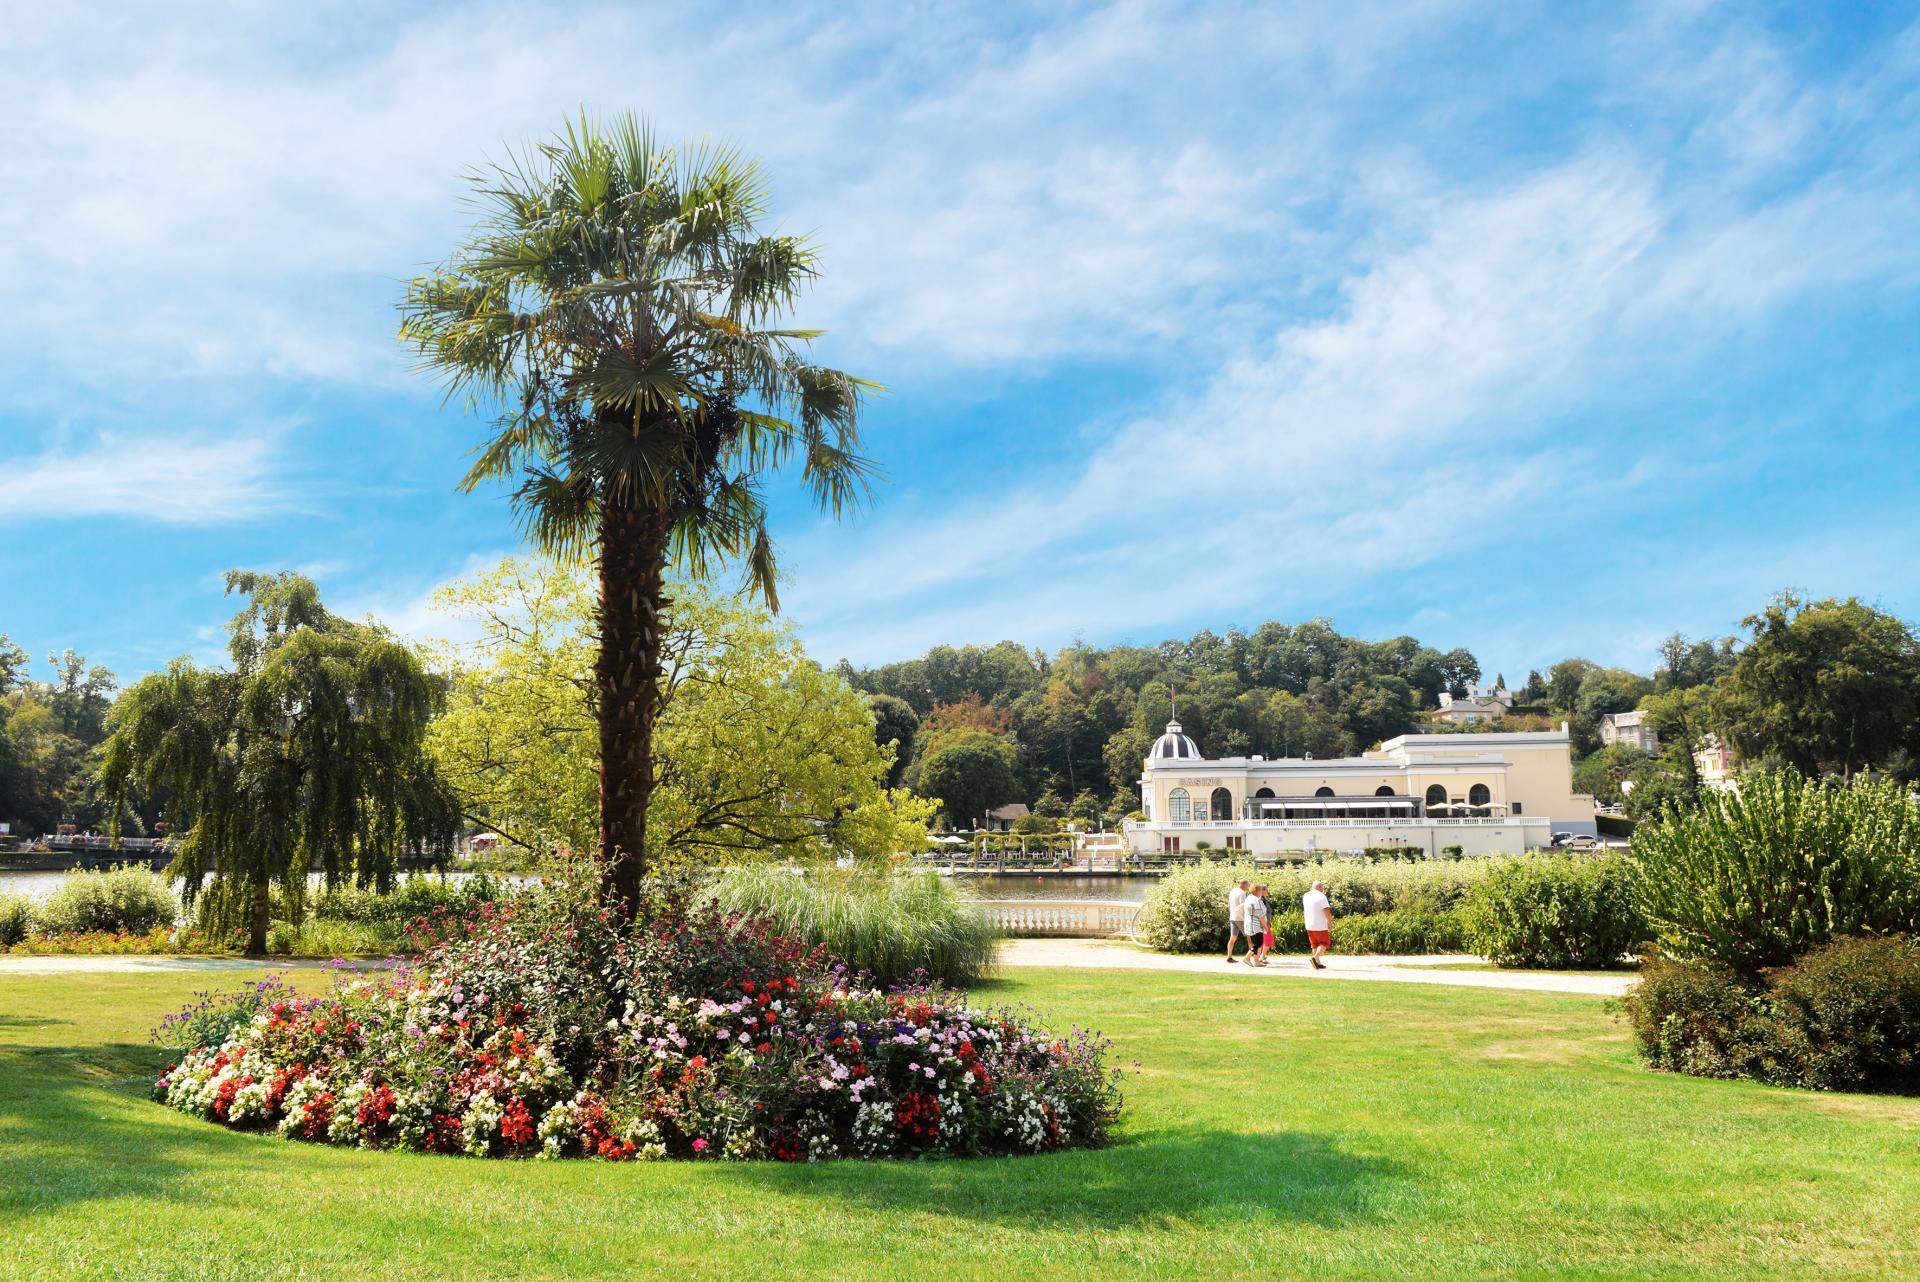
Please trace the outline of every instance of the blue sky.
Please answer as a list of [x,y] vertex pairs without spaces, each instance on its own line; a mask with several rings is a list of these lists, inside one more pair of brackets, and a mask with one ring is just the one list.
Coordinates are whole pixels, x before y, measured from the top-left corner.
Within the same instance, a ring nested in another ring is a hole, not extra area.
[[888,661],[945,641],[1138,641],[1323,613],[1347,631],[1469,647],[1509,678],[1572,653],[1646,669],[1663,634],[1722,635],[1780,586],[1866,597],[1909,618],[1919,612],[1920,9],[1902,5],[1432,3],[584,6],[129,6],[110,19],[44,6],[13,16],[0,72],[0,629],[37,654],[70,645],[126,674],[217,649],[225,568],[302,568],[340,608],[431,634],[434,587],[517,546],[503,498],[453,492],[480,425],[415,372],[392,339],[399,282],[445,254],[467,227],[460,175],[558,127],[576,107],[646,113],[666,135],[718,134],[765,160],[782,229],[814,233],[827,273],[797,319],[831,329],[818,355],[887,384],[865,427],[889,481],[861,519],[834,528],[776,483],[788,607],[821,660]]

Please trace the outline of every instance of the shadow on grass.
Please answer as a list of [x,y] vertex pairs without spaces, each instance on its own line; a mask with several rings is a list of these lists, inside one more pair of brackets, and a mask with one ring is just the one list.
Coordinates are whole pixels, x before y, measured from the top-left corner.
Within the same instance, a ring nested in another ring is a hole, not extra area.
[[1319,1134],[1292,1131],[1252,1134],[1195,1128],[1130,1136],[1109,1149],[1017,1158],[905,1162],[841,1161],[816,1165],[746,1164],[733,1168],[743,1183],[758,1183],[775,1192],[840,1201],[848,1211],[887,1215],[922,1212],[1008,1226],[1100,1230],[1180,1223],[1229,1227],[1252,1215],[1331,1227],[1372,1220],[1384,1196],[1406,1178],[1398,1162],[1344,1151]]
[[143,1097],[154,1072],[169,1062],[159,1050],[133,1043],[106,1043],[80,1047],[40,1046],[0,1048],[0,1152],[5,1152],[4,1177],[0,1177],[0,1224],[13,1217],[49,1212],[71,1204],[129,1198],[164,1198],[178,1181],[217,1169],[224,1179],[247,1181],[259,1178],[266,1164],[248,1152],[247,1137],[207,1125],[175,1125],[188,1119],[162,1111]]
[[57,1025],[71,1025],[74,1021],[47,1017],[23,1017],[0,1013],[0,1030],[11,1029],[33,1029],[49,1027]]

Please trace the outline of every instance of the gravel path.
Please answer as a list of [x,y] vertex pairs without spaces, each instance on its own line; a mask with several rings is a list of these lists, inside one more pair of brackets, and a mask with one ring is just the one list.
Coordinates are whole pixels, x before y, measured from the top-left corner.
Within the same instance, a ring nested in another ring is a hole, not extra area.
[[[1451,966],[1445,969],[1418,969],[1422,966],[1476,961],[1458,956],[1329,956],[1328,969],[1315,973],[1304,956],[1276,956],[1265,969],[1225,963],[1219,955],[1166,955],[1143,950],[1123,940],[1064,939],[1009,939],[1002,943],[998,961],[1008,966],[1176,971],[1222,975],[1228,982],[1263,981],[1282,977],[1320,981],[1375,981],[1610,996],[1620,996],[1634,980],[1632,976],[1480,971]],[[180,971],[256,970],[263,966],[259,961],[235,958],[144,956],[0,956],[0,977],[86,973],[142,973]],[[275,970],[379,967],[380,961],[335,962],[274,958],[264,965]]]
[[[1218,974],[1233,982],[1251,977],[1257,982],[1280,977],[1316,980],[1354,980],[1615,996],[1622,995],[1633,981],[1632,975],[1594,975],[1533,972],[1468,970],[1456,965],[1481,959],[1457,956],[1351,956],[1335,954],[1326,958],[1327,970],[1315,972],[1304,955],[1276,955],[1264,969],[1225,963],[1221,955],[1174,955],[1149,952],[1122,940],[1062,939],[1009,939],[1002,944],[998,961],[1008,966],[1046,966],[1076,969],[1124,969],[1177,971]],[[1416,967],[1454,964],[1445,969],[1420,969]]]

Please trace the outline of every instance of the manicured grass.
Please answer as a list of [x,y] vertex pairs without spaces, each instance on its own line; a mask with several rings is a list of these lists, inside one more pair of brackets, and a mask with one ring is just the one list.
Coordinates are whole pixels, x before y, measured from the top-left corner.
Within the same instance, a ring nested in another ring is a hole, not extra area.
[[1620,1026],[1596,998],[1387,984],[1237,983],[1198,974],[1014,970],[997,994],[1106,1031],[1140,1064],[1120,1141],[1112,1150],[1003,1161],[792,1166],[536,1164],[335,1150],[226,1131],[149,1104],[143,1092],[160,1055],[142,1042],[152,1018],[210,981],[231,986],[240,973],[0,977],[0,1277],[13,1278],[269,1279],[690,1277],[1055,1278],[1887,1277],[1920,1273],[1920,1100],[1811,1094],[1650,1074],[1635,1066]]

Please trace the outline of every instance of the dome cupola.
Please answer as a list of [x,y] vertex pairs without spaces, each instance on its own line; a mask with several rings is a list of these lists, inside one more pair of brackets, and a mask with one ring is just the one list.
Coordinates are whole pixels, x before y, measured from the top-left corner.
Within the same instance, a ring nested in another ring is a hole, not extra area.
[[1170,760],[1193,761],[1200,759],[1201,753],[1195,741],[1183,733],[1181,725],[1176,720],[1167,722],[1165,732],[1152,746],[1147,763],[1150,767],[1157,762]]

